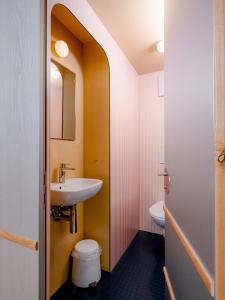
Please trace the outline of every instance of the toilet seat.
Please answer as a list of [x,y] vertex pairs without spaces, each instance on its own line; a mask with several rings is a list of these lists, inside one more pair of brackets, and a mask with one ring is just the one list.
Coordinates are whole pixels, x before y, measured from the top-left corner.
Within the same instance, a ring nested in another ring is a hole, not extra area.
[[149,210],[152,217],[155,217],[161,219],[165,219],[165,213],[163,207],[164,205],[164,201],[159,201],[157,202],[153,205],[151,206]]

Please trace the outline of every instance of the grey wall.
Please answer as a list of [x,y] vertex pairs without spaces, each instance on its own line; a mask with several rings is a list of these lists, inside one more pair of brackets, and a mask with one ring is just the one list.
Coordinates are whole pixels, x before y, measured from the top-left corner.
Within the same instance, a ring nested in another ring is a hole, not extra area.
[[0,228],[40,242],[40,250],[36,252],[4,240],[0,238],[0,300],[7,300],[19,299],[24,300],[36,300],[42,297],[41,293],[45,290],[38,288],[43,283],[39,279],[39,264],[43,247],[42,241],[39,237],[39,228],[43,215],[43,134],[44,81],[44,0],[16,0],[12,1],[0,0],[0,34],[1,38],[0,49],[1,68],[0,77],[1,86],[0,91],[0,159],[1,163],[0,172]]
[[[213,0],[166,0],[165,5],[165,90],[165,134],[166,162],[171,178],[171,190],[170,195],[166,197],[166,204],[204,264],[214,278],[214,131],[213,108]],[[183,248],[176,239],[174,231],[166,224],[166,263],[175,291],[178,300],[211,299],[208,292],[196,275],[191,262],[184,252]]]

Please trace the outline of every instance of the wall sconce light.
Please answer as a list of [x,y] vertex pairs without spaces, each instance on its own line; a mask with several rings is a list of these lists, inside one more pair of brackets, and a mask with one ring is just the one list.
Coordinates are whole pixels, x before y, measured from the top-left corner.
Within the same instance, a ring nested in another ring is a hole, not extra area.
[[157,45],[157,51],[160,53],[164,53],[164,40],[162,40],[158,42]]
[[68,56],[69,52],[69,48],[67,44],[67,43],[62,40],[59,40],[55,42],[55,51],[59,57],[64,58]]
[[58,79],[62,77],[62,76],[57,66],[52,62],[51,63],[51,78],[54,79]]

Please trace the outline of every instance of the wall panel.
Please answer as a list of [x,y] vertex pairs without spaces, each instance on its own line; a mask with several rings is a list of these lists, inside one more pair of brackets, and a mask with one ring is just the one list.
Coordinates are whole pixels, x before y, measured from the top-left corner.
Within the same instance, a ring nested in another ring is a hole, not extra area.
[[77,18],[103,48],[108,58],[110,67],[110,166],[110,193],[111,233],[110,249],[111,253],[111,268],[113,268],[135,235],[139,227],[139,128],[139,112],[138,89],[138,75],[125,56],[97,16],[85,0],[61,0],[63,1],[50,0],[48,3],[48,19],[53,5],[59,3],[66,6]]
[[129,69],[125,73],[120,71],[120,76],[117,70],[111,69],[111,75],[114,79],[119,76],[117,83],[111,82],[111,90],[117,90],[117,97],[110,101],[111,112],[110,117],[111,128],[110,151],[111,155],[110,159],[111,177],[110,186],[111,196],[110,200],[111,230],[111,268],[113,268],[135,235],[139,227],[139,112],[138,89],[138,83],[136,77],[131,73]]
[[[51,34],[52,41],[63,40],[68,44],[70,51],[68,57],[64,58],[59,58],[56,54],[52,53],[52,58],[59,63],[70,70],[75,74],[75,127],[75,140],[73,141],[50,139],[50,145],[51,149],[50,154],[50,170],[51,182],[57,182],[59,178],[59,169],[60,163],[69,163],[77,170],[70,171],[66,171],[66,178],[78,177],[83,177],[83,97],[83,47],[81,42],[77,39],[53,16],[51,26],[52,36]],[[68,280],[69,274],[71,253],[74,245],[84,237],[83,216],[83,202],[77,205],[78,227],[78,231],[75,235],[70,233],[70,223],[65,221],[55,222],[51,217],[51,294],[61,287],[64,282]]]
[[164,169],[164,165],[160,163],[160,151],[164,150],[164,97],[158,97],[158,76],[163,72],[156,72],[148,74],[141,75],[139,81],[140,109],[140,229],[160,234],[163,234],[163,230],[155,224],[149,213],[149,207],[158,201],[164,201],[164,186],[163,177],[159,177],[157,173],[162,173]]
[[109,264],[110,256],[109,258],[110,244],[109,246],[110,236],[109,230],[110,222],[110,187],[109,176],[110,172],[109,165],[109,110],[110,106],[109,95],[109,65],[106,55],[101,47],[94,40],[84,44],[83,50],[84,60],[84,176],[88,178],[95,178],[103,180],[103,187],[96,196],[84,203],[84,230],[85,238],[91,238],[97,240],[103,249],[101,258],[102,268],[107,271],[110,269]]
[[225,151],[225,2],[222,0],[216,0],[214,4],[214,9],[215,13],[214,17],[215,27],[214,25],[215,47],[215,96],[215,107],[216,129],[216,141],[215,145],[216,155],[215,159],[216,185],[216,256],[216,290],[217,300],[225,299],[225,268],[223,267],[225,263],[225,244],[224,240],[225,224],[225,184],[225,160],[223,163],[219,163],[217,159],[220,154]]

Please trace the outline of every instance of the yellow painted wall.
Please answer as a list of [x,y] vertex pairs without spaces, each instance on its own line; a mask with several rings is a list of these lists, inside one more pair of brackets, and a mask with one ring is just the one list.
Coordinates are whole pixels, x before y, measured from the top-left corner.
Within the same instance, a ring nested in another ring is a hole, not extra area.
[[86,238],[94,238],[103,248],[101,260],[103,270],[109,271],[109,212],[109,126],[109,64],[105,53],[99,45],[94,40],[84,44],[83,52],[84,56],[84,173],[85,177],[102,179],[104,183],[101,191],[93,198],[84,202],[84,233]]
[[[60,23],[52,16],[52,41],[62,39],[68,44],[70,51],[69,56],[65,58],[58,58],[55,54],[51,57],[76,74],[75,101],[76,123],[76,137],[75,141],[51,140],[50,164],[51,166],[51,181],[58,181],[58,176],[59,164],[62,162],[69,163],[77,169],[74,171],[67,171],[67,178],[72,177],[83,177],[83,97],[83,63],[82,44]],[[78,230],[77,234],[70,234],[69,227],[69,222],[62,221],[56,222],[51,219],[51,280],[50,278],[51,285],[50,289],[52,294],[68,279],[69,273],[69,262],[72,249],[76,242],[84,238],[83,213],[83,203],[78,205],[77,215],[78,217]]]
[[70,51],[69,57],[63,58],[58,58],[53,51],[52,58],[60,63],[72,71],[76,74],[75,102],[76,120],[76,141],[51,140],[51,151],[50,156],[51,162],[51,181],[58,181],[59,164],[62,162],[70,163],[77,171],[67,171],[67,178],[72,177],[86,177],[103,179],[104,184],[102,190],[93,198],[78,205],[78,233],[74,235],[69,233],[69,223],[63,221],[55,222],[51,219],[51,286],[51,296],[69,278],[70,256],[72,249],[76,242],[84,238],[92,238],[98,241],[103,248],[101,260],[103,269],[109,272],[109,226],[110,222],[109,217],[109,67],[107,58],[102,48],[98,45],[96,41],[90,41],[83,44],[71,33],[54,17],[52,17],[52,41],[62,39],[68,44]]

